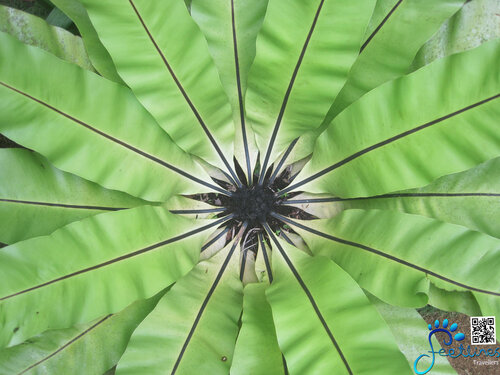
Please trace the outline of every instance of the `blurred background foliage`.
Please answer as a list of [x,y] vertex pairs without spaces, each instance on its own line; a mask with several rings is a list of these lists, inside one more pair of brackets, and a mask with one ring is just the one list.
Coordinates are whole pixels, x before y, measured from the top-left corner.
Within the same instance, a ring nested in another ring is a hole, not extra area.
[[62,12],[57,8],[48,0],[0,0],[0,5],[2,5],[21,10],[23,11],[45,19],[49,24],[66,29],[76,35],[78,35],[78,30],[70,19]]

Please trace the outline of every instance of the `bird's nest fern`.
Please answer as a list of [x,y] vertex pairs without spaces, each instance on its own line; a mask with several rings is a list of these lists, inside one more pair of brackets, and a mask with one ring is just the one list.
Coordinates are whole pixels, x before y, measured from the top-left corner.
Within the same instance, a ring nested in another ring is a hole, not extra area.
[[[430,303],[443,309],[495,316],[500,310],[500,234],[499,225],[500,139],[498,129],[500,88],[499,41],[466,45],[447,33],[454,23],[468,28],[469,12],[477,12],[475,0],[464,5],[455,0],[432,1],[234,0],[151,1],[141,0],[51,0],[78,26],[82,40],[20,13],[0,9],[5,25],[34,24],[44,32],[27,39],[23,28],[9,27],[0,36],[0,132],[26,149],[5,149],[0,151],[0,241],[8,245],[0,250],[0,345],[0,373],[101,374],[117,365],[117,374],[397,374],[410,373],[415,359],[407,344],[426,353],[426,325],[413,308]],[[420,324],[422,337],[404,341],[405,331]],[[428,63],[437,45],[444,58]],[[16,38],[49,51],[25,45]]]

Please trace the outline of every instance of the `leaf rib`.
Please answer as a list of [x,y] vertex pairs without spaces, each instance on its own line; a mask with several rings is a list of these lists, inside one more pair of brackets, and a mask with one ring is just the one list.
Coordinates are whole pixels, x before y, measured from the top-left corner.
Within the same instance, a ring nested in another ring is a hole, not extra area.
[[[175,374],[181,361],[184,354],[204,311],[211,297],[215,290],[227,267],[236,247],[239,243],[239,239],[235,240],[218,273],[212,285],[197,314],[194,322],[183,345],[179,354],[172,370],[171,375]],[[243,226],[246,227],[246,222]],[[242,232],[245,230],[243,228]]]
[[297,183],[289,186],[277,193],[280,196],[291,191],[296,188],[312,181],[360,157],[369,152],[379,148],[425,129],[448,119],[487,103],[500,97],[500,93],[492,96],[470,105],[453,112],[401,133],[385,140],[363,149],[332,165]]
[[291,239],[286,235],[284,230],[281,230],[280,234],[287,243],[293,246],[295,246]]
[[247,254],[248,250],[243,250],[242,253],[242,258],[240,268],[240,281],[243,281],[245,268],[246,263],[247,259]]
[[259,233],[259,239],[260,245],[264,259],[265,264],[268,275],[269,281],[271,284],[273,281],[273,276],[272,271],[269,260],[265,245],[263,239],[263,237],[262,233]]
[[282,355],[282,360],[284,369],[284,373],[285,375],[289,375],[289,373],[287,365],[286,360],[283,354]]
[[308,298],[317,316],[335,348],[343,362],[349,374],[352,375],[353,373],[343,353],[319,309],[311,293],[305,284],[297,270],[277,239],[276,238],[267,224],[265,222],[264,227],[271,238],[277,247],[281,255],[285,261],[299,284]]
[[235,185],[242,186],[235,172],[228,162],[219,146],[193,103],[170,65],[166,57],[161,50],[146,24],[143,18],[132,0],[128,0],[145,31],[165,65],[176,85],[198,121],[206,135],[222,161],[232,176],[230,179]]
[[204,251],[214,243],[218,240],[230,230],[230,227],[226,227],[226,228],[213,238],[204,245],[202,247],[200,252],[202,252]]
[[216,207],[218,208],[199,209],[195,209],[177,210],[168,210],[172,213],[177,214],[195,214],[214,213],[221,212],[226,210],[226,208],[224,207]]
[[380,30],[384,24],[385,24],[402,2],[404,0],[398,0],[398,1],[384,18],[381,22],[363,44],[360,49],[360,55],[366,47]]
[[213,227],[231,219],[233,217],[230,215],[207,225],[171,238],[162,241],[157,243],[135,251],[98,264],[60,277],[37,285],[20,291],[0,298],[0,302],[38,289],[70,278],[78,275],[93,271],[112,264],[143,254],[161,247],[184,239],[202,232]]
[[389,254],[387,254],[381,251],[365,245],[330,235],[306,226],[281,215],[277,214],[273,214],[274,217],[282,221],[295,226],[316,235],[327,239],[363,250],[385,258],[424,273],[435,277],[460,287],[473,291],[500,297],[500,292],[489,291],[487,290],[474,287],[455,281],[437,273],[401,259]]
[[345,198],[336,197],[326,198],[298,199],[296,200],[292,199],[281,202],[286,205],[298,204],[315,203],[337,202],[350,201],[354,201],[374,199],[402,198],[407,197],[413,198],[424,197],[500,197],[500,193],[393,193],[389,194],[385,194],[372,196],[361,197]]
[[127,208],[123,207],[108,207],[102,206],[80,205],[68,204],[32,201],[9,199],[0,198],[0,202],[15,203],[32,205],[36,205],[52,207],[68,208],[75,209],[101,210],[106,211],[117,211],[122,210]]
[[71,345],[96,328],[103,323],[108,319],[113,316],[113,314],[109,314],[81,333],[53,352],[49,355],[45,357],[37,362],[31,365],[19,373],[17,375],[22,375],[49,359],[53,357]]
[[321,0],[318,6],[316,13],[302,49],[295,67],[284,97],[276,122],[274,126],[272,134],[267,149],[264,161],[261,170],[258,183],[261,185],[265,176],[270,157],[277,135],[288,101],[290,95],[298,72],[301,65],[314,30],[322,8],[325,0]]
[[165,167],[182,176],[200,184],[215,190],[228,196],[229,192],[219,187],[206,182],[154,156],[112,136],[62,111],[43,101],[32,96],[5,83],[0,80],[0,85],[1,85],[38,103],[48,108],[74,122],[100,135],[107,139],[140,155]]
[[272,184],[277,176],[283,165],[298,141],[299,138],[296,138],[289,146],[278,164],[275,169],[269,180],[269,184]]
[[240,120],[245,155],[247,171],[248,179],[248,186],[252,185],[252,176],[248,143],[246,129],[243,95],[242,93],[241,82],[240,68],[239,59],[237,38],[236,31],[236,26],[234,6],[234,0],[230,0],[231,2],[231,19],[232,31],[233,45],[235,65],[235,71],[237,87],[239,108]]

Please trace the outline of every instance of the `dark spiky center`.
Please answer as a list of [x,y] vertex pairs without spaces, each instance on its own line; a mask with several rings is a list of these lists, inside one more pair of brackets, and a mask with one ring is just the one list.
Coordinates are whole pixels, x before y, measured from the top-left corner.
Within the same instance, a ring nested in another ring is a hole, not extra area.
[[[202,252],[215,241],[223,237],[226,244],[238,235],[241,239],[241,248],[243,255],[250,251],[257,255],[259,244],[259,237],[271,247],[269,231],[291,244],[289,234],[296,234],[286,221],[279,219],[284,217],[296,220],[309,220],[317,218],[298,207],[286,204],[287,200],[292,198],[301,192],[292,192],[285,194],[280,194],[281,190],[287,187],[293,179],[291,172],[293,166],[287,166],[279,173],[272,174],[274,166],[270,166],[263,177],[259,180],[260,165],[254,172],[250,184],[243,172],[235,159],[236,173],[241,183],[233,183],[213,178],[215,182],[228,193],[208,193],[196,194],[189,197],[214,206],[216,213],[213,217],[218,219],[227,218],[221,225],[221,231],[202,248]],[[201,209],[199,213],[206,213],[207,209]],[[246,254],[242,259],[242,265],[246,260]],[[244,272],[243,266],[241,271],[241,278]]]
[[272,190],[265,186],[257,185],[252,187],[243,186],[235,191],[230,198],[228,205],[228,210],[235,215],[234,218],[239,221],[247,222],[253,226],[263,222],[266,222],[269,215],[274,209],[277,203],[277,200]]

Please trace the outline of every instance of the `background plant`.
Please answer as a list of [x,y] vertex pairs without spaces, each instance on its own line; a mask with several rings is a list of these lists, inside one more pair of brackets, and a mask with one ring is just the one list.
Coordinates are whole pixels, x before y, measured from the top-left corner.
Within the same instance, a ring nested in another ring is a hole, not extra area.
[[[0,41],[0,132],[28,149],[1,150],[0,241],[10,245],[0,250],[0,315],[1,371],[8,373],[103,373],[118,363],[117,373],[223,373],[246,374],[311,373],[409,373],[414,354],[406,349],[407,332],[421,320],[412,309],[429,303],[445,309],[496,315],[499,309],[498,155],[499,42],[482,42],[497,36],[491,2],[431,1],[236,1],[149,2],[140,0],[84,1],[52,1],[75,23],[83,40],[25,14],[3,8]],[[465,30],[476,21],[471,15],[484,18],[484,30],[466,41],[453,29]],[[38,30],[28,39],[22,23]]]

